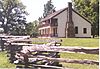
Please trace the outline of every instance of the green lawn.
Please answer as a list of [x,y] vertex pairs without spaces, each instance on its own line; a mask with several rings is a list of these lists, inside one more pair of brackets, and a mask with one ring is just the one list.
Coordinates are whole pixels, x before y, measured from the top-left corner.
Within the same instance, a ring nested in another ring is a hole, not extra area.
[[[69,39],[62,38],[63,42],[62,41],[62,45],[67,46],[73,46],[86,47],[99,47],[99,40],[95,38],[96,39],[90,38],[67,38]],[[82,59],[95,60],[99,60],[99,56],[98,55],[90,54],[86,54],[72,53],[60,53],[60,56],[63,58],[76,59],[80,59],[84,60]],[[98,69],[98,65],[94,65],[82,64],[76,64],[72,63],[74,64],[68,63],[63,63],[62,62],[63,66],[71,68],[80,69]]]
[[62,43],[63,46],[75,46],[88,47],[98,47],[99,45],[99,39],[97,38],[33,38],[33,43],[38,44],[36,43],[40,44],[49,42],[53,40],[58,40],[62,39],[63,40]]
[[[64,41],[60,42],[62,43],[62,46],[72,46],[75,47],[73,46],[84,47],[92,47],[96,48],[99,47],[99,39],[97,38],[56,38],[52,39],[52,37],[50,40],[58,40],[62,39]],[[77,59],[81,59],[84,60],[82,59],[95,60],[99,60],[99,56],[98,55],[90,54],[86,54],[72,53],[60,53],[61,58]],[[82,64],[76,64],[72,63],[74,64],[70,63],[60,63],[64,65],[63,66],[71,68],[80,69],[98,69],[98,65],[94,65]],[[48,38],[42,38],[44,39],[38,38],[39,39],[33,38],[33,40],[38,40],[39,41],[40,39],[41,42],[32,42],[35,43],[44,43],[42,42],[46,43],[48,42],[45,42],[49,40]]]
[[99,45],[99,39],[97,38],[66,38],[68,39],[62,38],[63,42],[62,41],[62,45],[67,46],[75,46],[88,47],[98,47]]
[[8,60],[6,52],[0,52],[0,68],[15,68],[15,65],[8,62],[10,61]]
[[[62,39],[63,40],[62,45],[65,46],[73,46],[88,47],[99,47],[99,39],[97,38],[92,39],[94,38],[54,38],[57,40]],[[86,59],[95,60],[99,60],[99,56],[98,55],[90,54],[86,54],[72,53],[60,53],[61,58],[77,59]],[[80,64],[76,64],[72,63],[74,64],[68,63],[60,63],[64,65],[63,66],[72,68],[77,69],[98,69],[98,66],[96,65]],[[0,67],[3,68],[1,67],[5,68],[3,67],[8,68],[15,67],[15,65],[14,64],[10,64],[8,61],[8,57],[7,59],[6,54],[5,52],[0,52]],[[50,39],[43,39],[37,38],[33,38],[33,40],[38,40],[33,42],[34,43],[48,43],[45,41],[47,41]],[[42,39],[42,42],[37,42],[40,40],[41,41]],[[51,40],[52,40],[51,38],[50,41]]]

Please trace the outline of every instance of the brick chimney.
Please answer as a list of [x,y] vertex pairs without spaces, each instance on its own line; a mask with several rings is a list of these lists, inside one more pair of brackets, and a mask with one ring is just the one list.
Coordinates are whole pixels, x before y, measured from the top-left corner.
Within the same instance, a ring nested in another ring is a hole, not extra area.
[[67,31],[66,35],[68,35],[66,37],[70,38],[74,38],[75,36],[74,24],[72,18],[72,3],[70,2],[68,2],[68,6],[67,15],[67,22],[66,26],[67,24],[66,28],[67,27],[66,31]]

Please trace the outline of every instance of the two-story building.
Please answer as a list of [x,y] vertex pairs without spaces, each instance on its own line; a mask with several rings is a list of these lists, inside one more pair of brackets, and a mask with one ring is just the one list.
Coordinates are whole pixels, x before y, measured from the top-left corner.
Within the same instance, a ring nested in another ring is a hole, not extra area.
[[90,21],[86,19],[87,18],[81,15],[72,8],[72,4],[70,1],[68,4],[68,7],[57,11],[53,13],[42,19],[41,20],[39,24],[39,28],[38,29],[40,34],[39,37],[63,37],[67,38],[80,37],[91,37],[91,23]]

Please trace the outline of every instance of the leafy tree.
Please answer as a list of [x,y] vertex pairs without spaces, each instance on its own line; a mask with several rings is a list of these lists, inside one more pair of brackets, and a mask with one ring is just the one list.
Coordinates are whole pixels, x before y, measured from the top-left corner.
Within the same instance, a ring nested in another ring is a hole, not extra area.
[[32,22],[26,24],[26,27],[25,31],[26,29],[26,34],[29,35],[33,36],[31,37],[36,37],[38,34],[38,21],[36,20]]
[[72,0],[73,1],[74,9],[75,7],[76,11],[80,11],[78,12],[89,19],[87,20],[90,20],[92,23],[92,32],[93,38],[95,35],[99,35],[99,0]]
[[26,17],[24,17],[28,14],[27,13],[25,10],[25,6],[18,0],[0,0],[0,16],[1,14],[0,18],[0,22],[2,22],[2,27],[4,28],[4,32],[8,34],[9,33],[14,34],[15,36],[15,34],[19,35],[22,34],[20,35],[24,34],[22,32],[26,23]]
[[51,0],[50,0],[45,4],[44,5],[44,11],[43,16],[45,17],[55,11],[54,5],[52,4]]
[[38,18],[38,21],[41,21],[42,17],[42,16]]

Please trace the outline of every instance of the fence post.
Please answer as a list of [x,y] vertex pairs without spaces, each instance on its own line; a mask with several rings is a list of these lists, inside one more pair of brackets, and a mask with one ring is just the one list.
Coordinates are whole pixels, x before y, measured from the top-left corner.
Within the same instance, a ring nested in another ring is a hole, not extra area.
[[15,47],[15,45],[12,45],[10,42],[9,45],[9,52],[10,56],[9,59],[12,64],[15,60],[16,59],[15,56],[16,53],[14,52],[16,52]]
[[4,38],[0,37],[0,39],[1,51],[4,51],[4,41],[2,39]]

